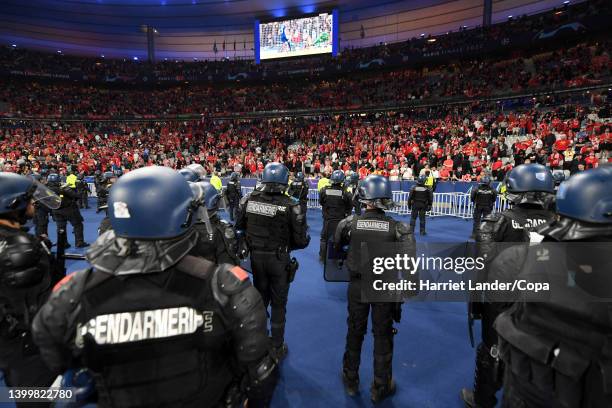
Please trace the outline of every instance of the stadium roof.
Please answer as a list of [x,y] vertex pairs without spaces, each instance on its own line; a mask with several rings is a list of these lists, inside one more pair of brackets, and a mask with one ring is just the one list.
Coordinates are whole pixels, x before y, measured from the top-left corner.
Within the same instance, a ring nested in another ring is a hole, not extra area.
[[[146,58],[146,38],[142,31],[144,24],[159,30],[156,45],[158,58],[172,58],[251,57],[253,22],[256,18],[265,19],[324,11],[334,7],[339,9],[341,24],[341,46],[365,46],[385,42],[400,41],[423,33],[436,34],[465,25],[473,26],[481,23],[483,0],[336,0],[332,2],[325,0],[45,0],[0,0],[0,43],[74,54]],[[535,2],[531,0],[493,0],[494,20],[506,19],[508,14],[529,14],[561,5],[563,0],[547,0]],[[224,42],[228,45],[222,55],[212,53],[214,43],[220,51]],[[366,31],[362,39],[361,26]]]

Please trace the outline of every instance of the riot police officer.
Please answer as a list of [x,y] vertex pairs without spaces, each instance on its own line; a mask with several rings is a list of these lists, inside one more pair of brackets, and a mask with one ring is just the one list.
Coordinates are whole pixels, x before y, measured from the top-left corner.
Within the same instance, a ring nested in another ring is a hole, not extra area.
[[319,197],[320,204],[322,208],[323,220],[323,226],[321,231],[319,256],[321,261],[324,261],[327,255],[327,245],[330,238],[333,238],[336,228],[339,222],[351,213],[352,205],[352,196],[344,189],[343,184],[345,178],[344,173],[340,170],[335,170],[330,177],[330,185],[322,188]]
[[522,246],[511,247],[500,253],[491,266],[492,279],[508,280],[523,279],[548,282],[550,286],[547,295],[541,299],[518,295],[514,307],[503,312],[495,322],[495,328],[500,338],[501,353],[505,366],[503,407],[514,408],[522,407],[537,408],[560,407],[612,407],[612,390],[609,385],[612,362],[610,358],[610,333],[612,333],[610,272],[612,268],[612,259],[609,254],[609,244],[612,240],[612,167],[608,165],[576,174],[562,184],[556,196],[557,214],[555,219],[539,228],[537,232],[543,236],[542,244],[534,247]]
[[[47,206],[43,204],[39,201],[35,201],[34,206],[35,214],[34,212],[33,222],[35,226],[35,235],[38,237],[48,237],[48,230],[49,218],[52,214],[52,210]],[[46,179],[39,174],[33,174],[32,177],[35,181],[39,182],[44,185],[46,183]]]
[[198,242],[189,254],[202,257],[216,264],[221,264],[225,263],[238,265],[240,261],[237,256],[238,246],[234,230],[231,224],[224,220],[221,220],[218,215],[218,206],[221,199],[221,194],[208,182],[203,181],[190,184],[196,200],[201,203],[201,208],[198,214],[194,228],[198,231],[199,235]]
[[362,211],[361,210],[361,203],[359,197],[359,189],[360,185],[358,172],[351,172],[350,176],[347,178],[348,182],[346,189],[352,197],[352,202],[355,214],[360,215]]
[[307,211],[309,188],[308,184],[305,180],[303,172],[297,172],[294,179],[291,182],[288,189],[288,195],[295,198],[299,201],[302,211],[305,215]]
[[109,171],[104,173],[101,178],[100,182],[96,188],[97,202],[97,208],[96,212],[98,213],[101,211],[106,209],[108,197],[112,184],[116,181],[116,177],[114,173]]
[[415,229],[417,216],[419,217],[420,225],[420,235],[426,235],[426,212],[430,211],[433,203],[433,193],[432,189],[426,186],[427,176],[423,175],[417,179],[417,183],[412,188],[409,193],[408,206],[411,210],[411,218],[410,225],[412,232]]
[[234,172],[231,175],[226,187],[226,195],[228,202],[228,207],[230,219],[233,223],[237,217],[237,212],[240,200],[241,200],[242,196],[240,181],[238,173]]
[[490,186],[491,181],[488,176],[483,176],[480,181],[478,187],[472,190],[470,197],[471,201],[474,205],[473,220],[473,228],[472,237],[475,237],[476,232],[480,226],[481,219],[489,215],[493,210],[497,197],[497,191]]
[[[76,203],[77,197],[75,186],[71,186],[67,184],[61,184],[59,175],[54,173],[48,175],[47,182],[47,186],[56,194],[61,198],[61,204],[59,208],[53,211],[52,215],[57,225],[58,231],[66,231],[67,222],[71,223],[75,237],[75,247],[82,248],[90,245],[84,241],[84,235],[83,218]],[[65,248],[70,246],[66,241]]]
[[363,215],[352,215],[342,220],[335,231],[334,244],[337,250],[348,243],[349,247],[346,262],[350,275],[350,282],[348,288],[348,328],[345,351],[343,359],[343,380],[346,392],[352,397],[358,392],[359,378],[359,369],[362,345],[367,329],[368,317],[371,309],[374,340],[374,380],[371,387],[371,398],[374,404],[395,393],[395,385],[392,376],[393,338],[393,320],[399,321],[398,312],[399,303],[362,303],[361,294],[363,283],[359,269],[361,244],[365,242],[378,243],[404,242],[407,246],[407,250],[413,257],[416,250],[414,237],[408,225],[397,221],[385,214],[385,210],[393,206],[391,186],[388,179],[379,175],[370,175],[364,180],[360,197],[366,208]]
[[53,262],[48,247],[36,237],[29,234],[22,228],[26,221],[34,216],[34,203],[56,209],[60,204],[60,199],[43,186],[30,178],[12,173],[0,172],[0,369],[4,374],[6,385],[12,387],[48,387],[56,377],[47,368],[32,340],[30,326],[35,314],[49,296],[52,287],[59,279],[52,266]]
[[[546,208],[550,196],[555,191],[552,175],[549,169],[539,164],[524,164],[516,167],[506,177],[506,197],[514,205],[511,209],[498,213],[494,213],[485,217],[476,235],[480,255],[486,258],[487,262],[492,262],[497,253],[496,243],[501,242],[516,243],[529,241],[531,232],[537,227],[553,219],[554,214]],[[482,342],[477,346],[474,390],[462,389],[462,397],[467,407],[493,407],[497,404],[495,394],[501,387],[501,378],[503,374],[503,368],[498,357],[497,337],[492,325],[499,312],[499,306],[476,299],[470,305],[470,319],[482,319]]]
[[285,356],[288,350],[284,340],[286,307],[289,288],[298,266],[290,257],[290,251],[307,247],[310,241],[306,219],[297,200],[284,194],[287,187],[289,171],[282,163],[273,162],[267,164],[263,172],[261,191],[256,190],[241,200],[239,214],[236,224],[236,230],[245,231],[247,243],[251,253],[251,263],[255,287],[259,290],[266,306],[271,305],[271,316],[270,321],[273,350],[275,357],[279,360]]
[[81,172],[77,177],[76,186],[76,190],[78,198],[78,207],[82,209],[89,209],[88,198],[90,191],[88,184],[85,180],[85,175]]
[[193,227],[197,206],[188,183],[173,169],[153,166],[135,170],[120,178],[109,193],[109,213],[113,229],[101,236],[87,253],[90,268],[69,275],[56,286],[50,298],[37,315],[32,326],[33,335],[49,368],[57,374],[72,367],[84,367],[91,371],[95,379],[99,405],[140,407],[161,406],[220,406],[233,380],[232,362],[238,362],[249,405],[266,406],[271,398],[277,375],[276,365],[269,353],[265,310],[258,292],[251,286],[247,273],[239,267],[225,264],[217,266],[204,259],[187,255],[197,243],[198,233]]

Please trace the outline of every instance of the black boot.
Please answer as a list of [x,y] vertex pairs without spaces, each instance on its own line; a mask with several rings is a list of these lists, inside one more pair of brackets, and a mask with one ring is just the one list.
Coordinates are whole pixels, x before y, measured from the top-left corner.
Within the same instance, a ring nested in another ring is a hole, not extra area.
[[343,382],[345,391],[349,396],[353,397],[359,393],[359,378],[358,373],[343,368],[342,377]]
[[[490,350],[484,343],[480,343],[477,349],[476,362],[476,366],[473,391],[470,393],[464,393],[462,390],[462,397],[465,396],[464,401],[467,407],[482,408],[493,408],[497,405],[496,392],[501,388],[502,382],[502,377],[501,372],[502,366],[500,361],[491,356]],[[471,401],[469,398],[471,393]]]
[[386,398],[394,394],[396,389],[395,383],[391,377],[387,380],[383,380],[375,379],[371,387],[371,401],[375,404],[380,402]]

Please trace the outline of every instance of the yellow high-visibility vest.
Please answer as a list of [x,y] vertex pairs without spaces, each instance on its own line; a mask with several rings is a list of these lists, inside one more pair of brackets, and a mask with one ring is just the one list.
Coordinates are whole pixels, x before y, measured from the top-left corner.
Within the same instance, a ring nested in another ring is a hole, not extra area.
[[324,177],[318,181],[317,188],[318,191],[321,191],[324,187],[329,186],[331,185],[331,181],[328,178]]
[[210,182],[213,187],[219,191],[223,190],[222,189],[222,181],[218,176],[214,175],[213,175],[210,180]]

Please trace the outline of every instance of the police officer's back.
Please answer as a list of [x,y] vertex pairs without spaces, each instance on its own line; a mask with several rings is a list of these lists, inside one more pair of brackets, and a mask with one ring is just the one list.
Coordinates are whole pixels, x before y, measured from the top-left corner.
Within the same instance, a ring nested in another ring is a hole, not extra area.
[[0,369],[4,374],[6,385],[12,387],[48,387],[56,376],[48,370],[32,340],[30,326],[35,314],[50,294],[52,286],[60,279],[58,271],[53,270],[51,257],[48,248],[36,237],[27,233],[22,227],[25,222],[34,215],[33,203],[57,209],[61,200],[40,184],[27,177],[10,173],[0,172]]
[[612,390],[609,386],[609,374],[612,370],[609,339],[612,332],[610,274],[612,262],[609,252],[612,241],[612,166],[603,166],[575,175],[562,184],[556,196],[557,217],[537,230],[543,237],[541,245],[511,247],[500,253],[491,266],[491,279],[498,279],[504,282],[524,279],[548,282],[550,286],[545,297],[538,301],[518,293],[516,306],[503,312],[495,322],[495,329],[500,337],[501,355],[507,367],[504,380],[504,406],[537,408],[552,407],[612,407]]
[[305,180],[303,172],[298,172],[295,177],[291,182],[288,189],[288,194],[298,200],[302,208],[302,212],[306,215],[308,200],[309,188],[308,184]]
[[327,246],[328,242],[333,236],[339,221],[346,217],[351,213],[352,205],[352,197],[345,189],[343,185],[345,178],[344,173],[340,170],[335,170],[332,174],[330,179],[331,185],[322,188],[319,195],[319,200],[322,208],[323,220],[323,225],[320,238],[320,250],[319,255],[321,260],[324,261],[327,254]]
[[[485,258],[489,264],[497,255],[499,242],[512,243],[528,242],[535,228],[551,220],[555,215],[546,208],[554,191],[554,185],[551,172],[544,166],[537,164],[518,165],[506,176],[506,197],[513,204],[512,208],[499,213],[494,213],[484,218],[480,228],[476,233],[479,255]],[[494,394],[500,389],[503,368],[498,358],[497,337],[492,324],[502,308],[509,305],[494,304],[477,299],[470,303],[470,318],[482,318],[482,340],[477,349],[476,360],[476,371],[473,390],[463,389],[462,396],[467,406],[494,407],[497,401]],[[482,276],[481,280],[486,280],[487,276]],[[485,273],[491,268],[486,267]]]
[[35,319],[33,326],[33,335],[49,367],[57,374],[71,367],[83,366],[93,372],[100,406],[142,407],[159,406],[217,406],[222,402],[234,375],[232,364],[236,360],[244,377],[244,391],[257,407],[269,400],[276,380],[275,364],[268,354],[269,342],[266,332],[266,315],[260,296],[250,283],[246,272],[238,267],[226,264],[218,267],[203,259],[187,255],[197,242],[198,233],[193,227],[197,206],[188,183],[172,169],[160,167],[147,167],[131,172],[117,181],[109,195],[109,213],[113,228],[98,239],[87,255],[91,268],[70,275],[58,285]]
[[362,279],[359,268],[362,244],[366,242],[380,244],[398,242],[404,242],[407,247],[407,252],[414,256],[415,248],[414,237],[407,225],[385,214],[384,210],[393,205],[391,186],[387,178],[377,175],[370,175],[364,180],[360,196],[367,210],[361,215],[352,215],[342,220],[337,227],[334,237],[334,244],[339,251],[347,243],[349,247],[346,260],[351,278],[348,290],[348,330],[343,361],[343,379],[346,391],[351,396],[357,393],[359,381],[359,370],[362,344],[366,333],[368,317],[371,309],[374,339],[374,379],[371,389],[372,402],[378,402],[395,392],[395,385],[392,378],[393,334],[393,319],[399,321],[397,308],[401,305],[394,303],[361,303]]
[[[48,230],[49,218],[52,214],[52,210],[46,205],[37,200],[34,204],[35,212],[33,222],[35,226],[35,235],[38,237],[48,237]],[[33,174],[32,178],[42,184],[46,184],[46,177],[44,177],[40,174]]]
[[236,224],[236,231],[245,231],[247,243],[251,253],[251,263],[255,286],[261,294],[266,306],[271,305],[271,335],[275,355],[280,359],[288,352],[284,340],[286,307],[289,287],[293,273],[290,256],[290,250],[306,248],[310,241],[306,219],[297,200],[284,194],[288,181],[288,170],[282,163],[267,163],[263,173],[261,191],[256,190],[241,200],[239,215]]
[[84,173],[80,173],[77,177],[76,185],[76,189],[78,198],[78,206],[83,209],[88,209],[89,207],[88,201],[88,197],[90,190],[87,182],[86,182]]
[[474,205],[473,222],[473,236],[479,227],[482,219],[491,213],[494,207],[497,197],[497,191],[490,186],[491,181],[488,176],[483,176],[476,188],[473,188],[470,196],[471,200]]
[[433,202],[433,190],[425,184],[428,181],[426,176],[421,176],[417,179],[417,183],[410,190],[408,202],[408,206],[411,210],[411,216],[410,227],[413,232],[415,228],[417,215],[419,217],[420,225],[420,235],[426,235],[426,212],[431,210]]
[[240,183],[239,174],[234,171],[231,175],[226,187],[226,195],[228,202],[230,220],[233,221],[237,218],[237,213],[239,205],[240,200],[242,197],[241,185]]
[[198,211],[198,216],[194,228],[199,232],[199,238],[197,244],[189,254],[202,257],[216,264],[239,264],[239,260],[237,256],[238,246],[234,230],[231,224],[219,218],[218,211],[219,202],[222,198],[220,193],[208,182],[203,181],[190,184],[195,198],[202,204]]

